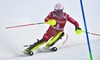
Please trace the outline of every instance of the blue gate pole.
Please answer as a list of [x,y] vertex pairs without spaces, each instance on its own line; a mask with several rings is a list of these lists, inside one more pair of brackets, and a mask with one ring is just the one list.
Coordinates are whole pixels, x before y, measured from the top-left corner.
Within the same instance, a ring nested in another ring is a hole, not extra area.
[[87,29],[85,16],[84,11],[82,0],[80,0],[80,2],[82,13],[83,17],[84,25],[86,31],[86,35],[87,41],[89,52],[90,60],[93,60],[91,49],[89,40],[88,31]]

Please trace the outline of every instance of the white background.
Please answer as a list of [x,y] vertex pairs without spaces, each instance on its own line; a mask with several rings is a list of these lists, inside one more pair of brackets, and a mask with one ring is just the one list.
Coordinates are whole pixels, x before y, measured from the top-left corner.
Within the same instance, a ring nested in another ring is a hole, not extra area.
[[[53,0],[55,1],[45,0],[42,1],[38,0],[0,0],[0,60],[36,60],[58,60],[62,59],[63,60],[89,60],[89,55],[87,41],[86,36],[84,32],[80,35],[75,34],[75,27],[70,23],[68,21],[65,27],[65,31],[64,29],[65,34],[68,34],[69,37],[67,41],[64,45],[62,44],[65,39],[66,36],[64,36],[62,40],[59,40],[54,46],[58,47],[58,51],[53,53],[39,53],[34,55],[30,57],[25,57],[20,55],[22,55],[22,51],[26,48],[22,47],[27,44],[32,44],[37,41],[35,40],[37,39],[41,39],[46,30],[48,29],[49,25],[45,24],[41,25],[37,25],[33,26],[23,27],[10,29],[6,29],[6,27],[10,26],[19,25],[30,23],[32,23],[43,22],[45,18],[49,13],[49,12],[53,10],[55,4],[58,3],[62,3],[64,6],[64,11],[74,18],[74,19],[78,21],[82,30],[85,30],[83,21],[81,9],[80,2],[79,0],[72,0],[74,1],[68,0]],[[100,22],[100,16],[99,12],[100,10],[99,3],[100,1],[98,0],[84,0],[83,3],[86,20],[87,26],[88,31],[91,32],[95,33],[100,34],[100,26],[99,28]],[[91,49],[93,57],[94,60],[100,60],[100,40],[100,36],[97,36],[89,34],[90,43],[91,45]]]

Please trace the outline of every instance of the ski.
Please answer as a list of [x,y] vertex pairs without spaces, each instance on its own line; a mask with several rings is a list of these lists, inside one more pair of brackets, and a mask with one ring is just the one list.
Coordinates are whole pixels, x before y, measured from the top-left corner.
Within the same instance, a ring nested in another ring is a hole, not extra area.
[[33,52],[28,50],[29,49],[25,49],[23,52],[25,55],[32,56],[34,53]]
[[[43,50],[45,49],[43,49],[37,50],[38,53],[51,52],[56,52],[57,51],[57,47],[53,47],[51,48]],[[24,54],[28,56],[30,56],[34,55],[34,52],[30,51],[27,49],[23,51]],[[25,47],[29,46],[30,45],[25,45]]]
[[57,51],[57,47],[54,47],[50,48],[50,51],[55,52]]
[[44,48],[40,49],[42,48],[37,49],[37,52],[40,53],[51,52],[56,52],[57,51],[57,47],[53,47],[51,48]]

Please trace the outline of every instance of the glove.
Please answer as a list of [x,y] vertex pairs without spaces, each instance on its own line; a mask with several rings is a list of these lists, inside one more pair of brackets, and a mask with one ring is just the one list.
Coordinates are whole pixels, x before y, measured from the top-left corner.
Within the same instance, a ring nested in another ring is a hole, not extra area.
[[81,28],[77,27],[75,28],[76,34],[81,34],[82,32]]
[[55,19],[51,19],[49,20],[45,23],[52,25],[56,25],[56,20]]

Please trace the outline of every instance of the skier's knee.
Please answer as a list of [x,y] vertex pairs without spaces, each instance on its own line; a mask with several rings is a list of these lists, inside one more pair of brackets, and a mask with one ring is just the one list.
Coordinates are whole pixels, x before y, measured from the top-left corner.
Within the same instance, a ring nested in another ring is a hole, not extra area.
[[64,36],[64,32],[62,32],[61,37],[63,37]]

